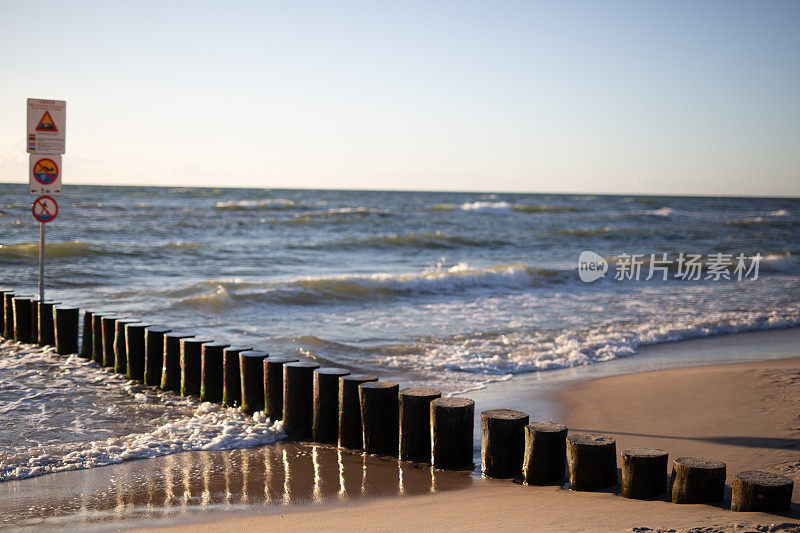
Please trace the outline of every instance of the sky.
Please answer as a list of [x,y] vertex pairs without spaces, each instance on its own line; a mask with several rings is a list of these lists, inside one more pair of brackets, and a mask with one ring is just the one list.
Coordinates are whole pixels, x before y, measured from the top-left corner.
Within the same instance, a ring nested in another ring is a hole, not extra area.
[[745,1],[438,1],[293,2],[69,1],[0,0],[0,182],[28,182],[28,155],[25,151],[26,98],[67,100],[67,144],[62,171],[63,184],[221,186],[245,187],[774,196],[800,196],[800,1]]

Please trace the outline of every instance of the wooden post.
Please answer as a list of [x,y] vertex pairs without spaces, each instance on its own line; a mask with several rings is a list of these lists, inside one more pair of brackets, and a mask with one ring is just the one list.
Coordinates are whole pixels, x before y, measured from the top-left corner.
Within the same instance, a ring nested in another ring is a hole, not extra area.
[[621,494],[624,498],[641,499],[650,499],[665,493],[667,476],[668,452],[662,449],[646,448],[631,448],[623,451],[621,455],[622,461]]
[[79,309],[76,307],[55,307],[53,311],[54,313],[54,332],[56,352],[61,355],[66,355],[78,353],[79,324]]
[[13,293],[11,289],[4,288],[0,288],[0,336],[6,337],[5,322],[6,324],[5,317],[6,316],[5,309],[5,295]]
[[82,338],[81,346],[79,356],[85,358],[92,358],[92,350],[93,336],[92,332],[93,316],[94,312],[90,311],[84,311]]
[[350,374],[348,370],[342,368],[328,367],[315,369],[313,376],[313,405],[312,438],[315,442],[330,444],[336,444],[338,439],[338,399],[339,377]]
[[732,493],[731,510],[737,512],[781,512],[790,510],[794,481],[789,477],[771,472],[759,471],[744,471],[735,475],[732,484]]
[[161,389],[180,393],[181,373],[180,340],[193,337],[192,333],[178,332],[170,332],[165,334],[164,339],[164,348],[162,362],[162,377],[160,385]]
[[4,323],[3,336],[7,339],[14,339],[14,332],[13,323],[14,325],[13,300],[15,293],[12,291],[6,291],[3,295],[3,305]]
[[377,376],[359,375],[340,376],[339,381],[339,396],[338,400],[339,408],[339,446],[356,450],[363,450],[363,440],[360,402],[358,388],[360,384],[377,381]]
[[431,460],[431,411],[430,404],[434,399],[441,398],[441,393],[438,389],[424,388],[407,388],[399,391],[399,457],[403,460],[429,464]]
[[568,431],[566,426],[553,422],[539,421],[525,426],[525,450],[522,470],[524,482],[534,485],[560,484],[564,477],[566,462],[566,439]]
[[617,484],[616,453],[616,440],[609,436],[584,433],[579,433],[567,436],[567,458],[569,473],[569,490],[584,491],[595,491]]
[[31,299],[30,333],[29,339],[30,338],[29,342],[34,344],[38,344],[38,337],[39,307],[40,300],[37,296]]
[[320,368],[320,364],[310,361],[300,361],[283,364],[283,427],[288,437],[295,439],[301,439],[311,436],[313,420],[313,392],[314,370]]
[[200,401],[219,403],[222,399],[223,379],[223,350],[230,345],[223,342],[206,343],[202,346],[201,355],[201,376]]
[[38,343],[42,346],[55,346],[55,315],[54,310],[55,306],[61,302],[55,302],[51,300],[38,303]]
[[[144,339],[144,331],[150,325],[140,322],[135,323],[130,323],[125,325],[126,350],[126,375],[129,379],[141,381],[143,379],[144,369],[145,346]],[[95,324],[93,320],[93,329]]]
[[31,311],[33,296],[27,295],[22,296],[13,296],[13,311],[14,339],[19,342],[27,343],[31,342]]
[[200,390],[202,344],[213,342],[214,339],[189,337],[180,339],[180,357],[181,375],[180,392],[181,396],[199,396]]
[[110,315],[110,313],[94,312],[92,315],[92,342],[91,359],[100,366],[102,363],[102,352],[103,348],[102,337],[102,317],[105,315]]
[[363,442],[364,452],[371,454],[382,454],[397,457],[399,448],[399,440],[398,399],[399,387],[398,383],[375,381],[360,384],[358,388],[361,411]]
[[523,412],[507,409],[494,409],[481,412],[481,451],[482,473],[488,477],[501,478],[515,477],[521,475],[524,447],[524,428],[529,424],[529,415]]
[[103,316],[101,319],[101,335],[102,339],[101,348],[101,359],[100,364],[105,367],[115,367],[115,355],[114,346],[117,320],[121,320],[123,317],[111,316]]
[[280,420],[283,418],[283,365],[287,363],[297,362],[299,358],[282,356],[280,357],[272,357],[264,359],[262,364],[263,368],[264,395],[265,409],[265,415],[273,421]]
[[135,319],[119,319],[115,321],[114,342],[114,372],[120,374],[127,375],[127,357],[126,342],[125,327],[129,324],[138,323],[139,321]]
[[430,403],[431,435],[431,460],[433,468],[444,469],[452,469],[473,468],[473,458],[474,401],[468,398],[455,397],[433,399]]
[[726,466],[724,462],[704,458],[692,457],[681,457],[673,460],[673,468],[670,480],[670,496],[673,503],[683,504],[704,503],[717,503],[723,501],[726,475]]
[[145,328],[145,354],[143,380],[146,385],[156,386],[160,386],[162,380],[164,347],[164,336],[171,331],[169,327],[156,325]]
[[264,409],[264,384],[263,380],[264,374],[264,361],[268,356],[268,352],[257,350],[241,351],[239,357],[241,388],[241,408],[246,414],[251,414]]
[[253,346],[230,346],[223,349],[223,380],[222,403],[227,406],[232,407],[239,407],[241,403],[241,386],[239,362],[239,354],[244,351],[252,350]]

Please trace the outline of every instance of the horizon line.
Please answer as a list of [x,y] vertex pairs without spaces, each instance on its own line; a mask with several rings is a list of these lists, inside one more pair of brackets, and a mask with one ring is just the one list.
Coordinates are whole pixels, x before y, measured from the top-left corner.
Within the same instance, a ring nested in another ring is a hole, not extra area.
[[[601,192],[530,191],[508,190],[459,190],[425,189],[399,189],[381,188],[369,189],[359,188],[301,187],[249,187],[222,185],[196,186],[179,185],[129,184],[122,185],[114,184],[82,183],[75,183],[68,186],[96,187],[143,188],[141,187],[183,189],[209,189],[299,191],[371,192],[424,193],[482,194],[505,194],[579,196],[617,196],[640,197],[713,198],[786,199],[800,199],[800,195],[788,195],[766,196],[737,194],[713,194],[649,193]],[[0,181],[0,185],[25,185],[26,181]]]

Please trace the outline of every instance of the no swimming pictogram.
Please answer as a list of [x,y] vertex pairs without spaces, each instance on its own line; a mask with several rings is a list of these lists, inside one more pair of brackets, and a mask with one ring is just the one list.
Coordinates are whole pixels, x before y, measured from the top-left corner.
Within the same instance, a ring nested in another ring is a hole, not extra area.
[[32,211],[34,218],[40,222],[45,223],[49,222],[55,219],[58,213],[58,206],[55,200],[49,196],[44,195],[35,200],[32,206]]
[[34,165],[33,172],[34,178],[40,183],[44,185],[48,185],[52,183],[57,179],[59,172],[58,164],[49,158],[39,159]]

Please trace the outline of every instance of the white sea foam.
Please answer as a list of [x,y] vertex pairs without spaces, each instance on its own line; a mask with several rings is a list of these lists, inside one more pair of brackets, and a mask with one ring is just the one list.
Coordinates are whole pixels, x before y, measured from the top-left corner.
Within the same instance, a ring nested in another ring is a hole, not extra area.
[[674,209],[667,207],[662,207],[657,209],[651,210],[638,210],[628,211],[627,214],[632,215],[644,215],[664,217],[668,217],[674,214]]
[[[0,399],[0,414],[25,426],[17,428],[16,436],[22,441],[16,447],[13,442],[0,445],[0,481],[31,477],[47,473],[114,464],[129,460],[155,457],[189,450],[219,450],[254,447],[272,443],[285,437],[281,422],[273,422],[261,415],[248,416],[238,410],[209,403],[202,404],[129,381],[78,357],[56,358],[51,350],[7,341],[0,344]],[[38,442],[38,446],[24,448]]]
[[268,198],[270,199],[252,200],[242,200],[236,201],[232,200],[224,201],[220,201],[215,204],[215,209],[229,209],[233,210],[240,209],[290,209],[299,205],[294,201],[282,198]]
[[511,204],[505,201],[494,202],[488,201],[476,201],[474,202],[468,202],[461,204],[460,209],[467,211],[471,211],[495,213],[506,213],[511,211]]

